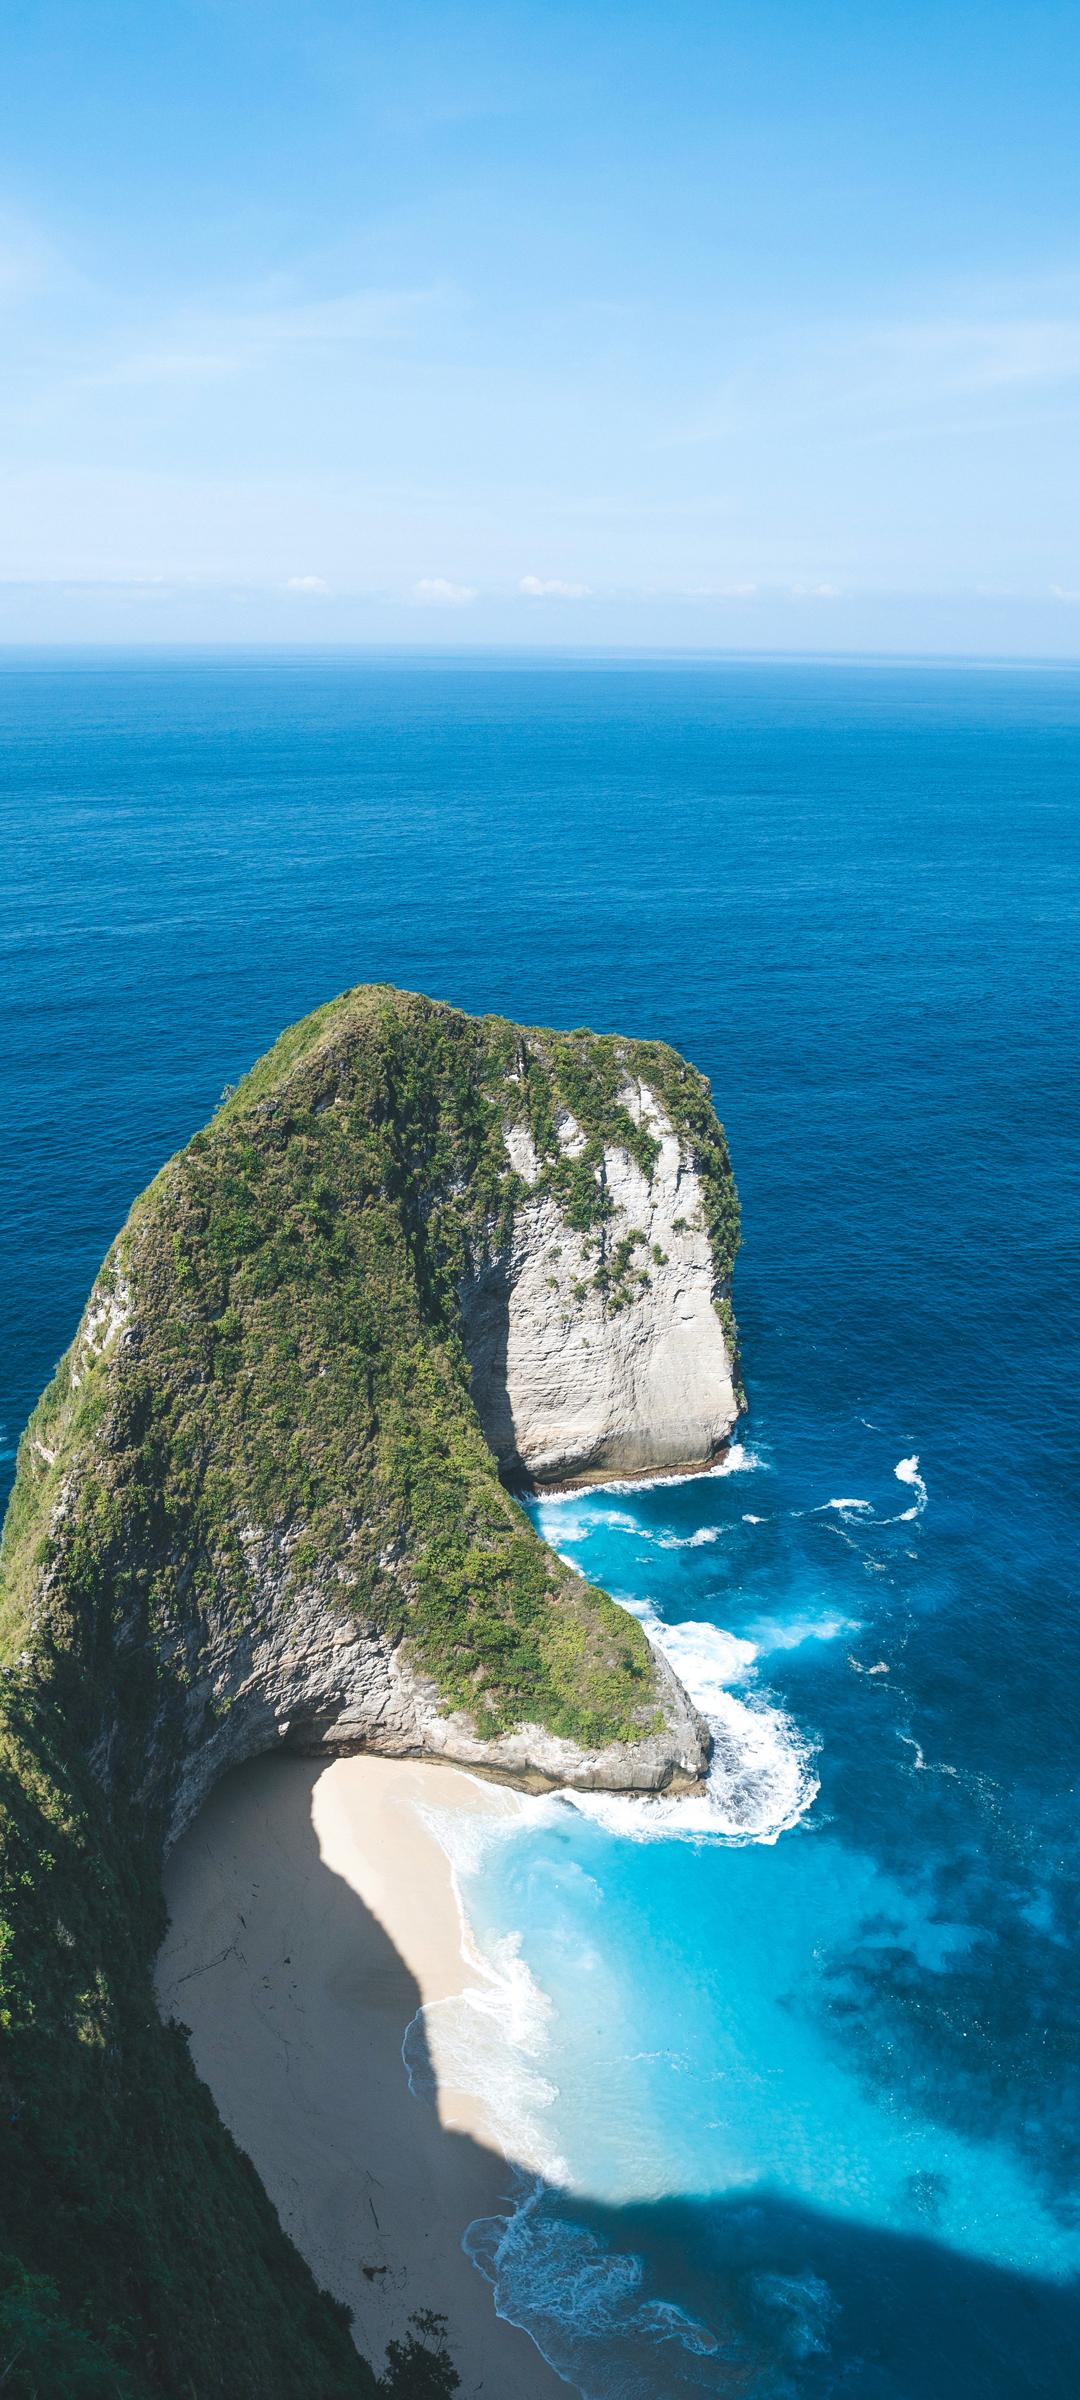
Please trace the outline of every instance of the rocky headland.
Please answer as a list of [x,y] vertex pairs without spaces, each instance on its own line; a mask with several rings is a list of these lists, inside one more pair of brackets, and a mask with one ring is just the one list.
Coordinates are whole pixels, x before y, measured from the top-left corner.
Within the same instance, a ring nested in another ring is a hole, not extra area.
[[[74,1343],[24,1435],[5,1532],[0,1607],[0,1762],[4,1783],[0,2021],[4,2034],[0,2305],[26,2317],[58,2392],[350,2394],[378,2389],[335,2306],[314,2285],[194,2075],[181,2037],[155,2018],[149,1977],[162,1926],[161,1859],[225,1769],[276,1747],[440,1757],[526,1783],[647,1791],[693,1785],[708,1766],[707,1728],[636,1622],[555,1558],[529,1527],[512,1487],[701,1468],[722,1450],[740,1405],[729,1287],[739,1220],[726,1149],[704,1079],[663,1044],[519,1028],[379,987],[362,987],[291,1029],[143,1195],[103,1264]],[[405,2361],[396,2391],[425,2391],[423,2361]]]

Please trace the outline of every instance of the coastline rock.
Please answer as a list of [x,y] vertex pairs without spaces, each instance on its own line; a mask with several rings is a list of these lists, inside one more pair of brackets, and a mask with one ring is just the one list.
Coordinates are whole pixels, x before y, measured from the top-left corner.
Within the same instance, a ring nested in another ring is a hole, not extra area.
[[[542,1170],[528,1126],[518,1123],[506,1130],[507,1154],[530,1194],[515,1212],[511,1236],[461,1288],[463,1336],[471,1367],[471,1391],[485,1433],[504,1472],[537,1486],[700,1468],[720,1453],[738,1414],[731,1357],[715,1305],[718,1277],[705,1217],[705,1194],[692,1157],[646,1082],[626,1082],[617,1101],[657,1144],[651,1175],[619,1145],[604,1144],[595,1174],[612,1211],[603,1228],[603,1261],[624,1261],[616,1307],[609,1286],[598,1285],[595,1241],[568,1223],[553,1193],[536,1190]],[[586,1137],[569,1112],[555,1126],[562,1155],[580,1158]]]
[[[163,1815],[170,1841],[221,1772],[274,1742],[436,1754],[518,1780],[641,1792],[700,1780],[710,1754],[707,1727],[639,1626],[541,1544],[504,1485],[700,1468],[721,1448],[738,1412],[728,1291],[734,1199],[725,1148],[701,1078],[662,1045],[524,1030],[376,988],[349,995],[288,1033],[136,1206],[90,1296],[77,1339],[24,1444],[20,1488],[49,1526],[30,1612],[84,1640],[79,1593],[90,1564],[118,1671],[100,1681],[86,1750],[107,1787],[120,1781]],[[131,1652],[153,1659],[153,1701],[140,1715],[125,1690]]]
[[[414,1671],[402,1651],[382,1634],[353,1625],[329,1589],[289,1589],[279,1561],[266,1549],[255,1561],[258,1608],[248,1628],[220,1625],[172,1661],[184,1681],[186,1726],[179,1743],[164,1844],[167,1851],[192,1821],[222,1774],[278,1744],[305,1752],[362,1749],[394,1757],[431,1756],[533,1790],[567,1788],[645,1793],[694,1788],[708,1769],[709,1731],[662,1653],[652,1651],[659,1719],[656,1729],[633,1740],[588,1748],[537,1723],[522,1722],[506,1733],[481,1738],[466,1713],[444,1709],[435,1681]],[[146,1796],[150,1800],[158,1779],[160,1741],[148,1746]],[[98,1772],[107,1772],[106,1753],[98,1750]]]
[[57,2378],[129,2395],[189,2391],[253,2400],[374,2400],[380,2386],[341,2310],[318,2289],[194,2074],[181,2034],[155,2015],[151,1969],[162,1932],[162,1855],[227,1768],[279,1745],[437,1756],[520,1784],[645,1792],[689,1786],[708,1766],[708,1729],[640,1625],[542,1543],[508,1484],[703,1465],[726,1437],[739,1402],[730,1283],[739,1220],[727,1152],[704,1079],[663,1044],[519,1028],[374,986],[345,995],[289,1031],[136,1202],[94,1285],[77,1336],[23,1435],[0,1561],[0,2287],[37,2310]]

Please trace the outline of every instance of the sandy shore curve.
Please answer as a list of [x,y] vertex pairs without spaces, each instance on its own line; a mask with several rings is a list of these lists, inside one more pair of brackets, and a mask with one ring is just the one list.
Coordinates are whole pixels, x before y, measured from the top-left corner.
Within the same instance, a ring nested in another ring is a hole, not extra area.
[[412,2311],[427,2307],[444,2315],[463,2400],[564,2400],[568,2390],[524,2333],[497,2319],[490,2288],[459,2246],[469,2223],[504,2211],[514,2180],[480,2096],[435,2078],[435,2101],[413,2096],[402,2057],[402,2038],[420,2008],[455,1998],[473,1979],[448,1855],[427,1820],[430,1813],[506,1814],[520,1806],[514,1794],[435,1763],[359,1756],[324,1762],[285,1756],[264,1757],[224,1778],[168,1861],[164,1888],[171,1921],[155,1973],[159,2007],[190,2029],[192,2056],[228,2127],[254,2164],[286,2229],[322,2284],[353,2309],[356,2345],[381,2369],[388,2339],[405,2334]]

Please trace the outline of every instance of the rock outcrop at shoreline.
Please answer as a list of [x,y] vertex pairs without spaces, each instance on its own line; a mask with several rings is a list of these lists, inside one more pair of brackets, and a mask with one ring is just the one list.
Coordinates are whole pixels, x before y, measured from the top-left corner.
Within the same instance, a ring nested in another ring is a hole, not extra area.
[[661,1104],[642,1074],[628,1071],[616,1104],[625,1110],[635,1147],[614,1137],[601,1144],[587,1167],[607,1208],[601,1237],[568,1206],[559,1171],[577,1165],[590,1151],[586,1131],[568,1108],[554,1115],[550,1150],[541,1153],[528,1122],[509,1123],[505,1139],[512,1167],[525,1188],[507,1235],[461,1287],[463,1334],[470,1361],[472,1393],[485,1433],[504,1471],[537,1485],[701,1468],[718,1454],[738,1414],[730,1334],[716,1308],[727,1285],[710,1237],[708,1201],[693,1146]]
[[[187,2389],[161,2362],[167,2344],[198,2392],[362,2391],[294,2253],[263,2309],[268,2214],[173,2049],[143,2022],[163,1852],[228,1766],[275,1745],[439,1755],[519,1780],[648,1792],[695,1781],[708,1764],[708,1731],[635,1621],[561,1563],[534,1534],[507,1485],[701,1466],[724,1444],[738,1407],[730,1283],[738,1216],[725,1145],[703,1079],[664,1045],[522,1029],[369,986],[291,1029],[138,1202],[94,1286],[77,1338],[25,1434],[3,1545],[0,1762],[7,1788],[0,2000],[12,2034],[6,2192],[22,2194],[23,2257],[95,2341],[131,2321],[131,2392]],[[174,2253],[195,2273],[205,2229],[177,2236],[132,2112],[161,2117],[196,2190],[209,2175],[230,2230],[211,2246],[222,2305],[195,2331]],[[208,2380],[211,2317],[230,2372]],[[90,2154],[120,2143],[99,2174]],[[128,2257],[119,2224],[139,2227]]]

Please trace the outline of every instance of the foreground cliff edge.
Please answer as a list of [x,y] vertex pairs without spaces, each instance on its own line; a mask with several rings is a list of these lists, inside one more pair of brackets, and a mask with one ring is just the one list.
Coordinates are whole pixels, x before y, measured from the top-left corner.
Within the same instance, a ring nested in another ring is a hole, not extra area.
[[[377,2389],[336,2308],[316,2288],[193,2074],[181,2037],[154,2016],[149,1972],[162,1928],[161,1857],[224,1769],[272,1745],[436,1755],[528,1781],[648,1791],[695,1782],[707,1766],[707,1730],[636,1622],[558,1561],[535,1535],[506,1485],[702,1467],[722,1448],[738,1409],[730,1287],[738,1214],[725,1145],[703,1079],[663,1044],[530,1031],[373,986],[347,994],[288,1031],[136,1204],[96,1283],[74,1343],[26,1429],[4,1535],[0,1638],[2,1827],[0,2288],[22,2344],[12,2390],[312,2395]],[[434,2391],[418,2358],[392,2389]]]

